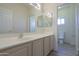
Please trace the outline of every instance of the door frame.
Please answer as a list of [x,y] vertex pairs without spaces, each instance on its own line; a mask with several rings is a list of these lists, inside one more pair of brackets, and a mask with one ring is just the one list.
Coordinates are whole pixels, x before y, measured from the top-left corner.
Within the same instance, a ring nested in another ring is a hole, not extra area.
[[[76,38],[75,44],[76,48],[75,46],[76,51],[76,55],[78,55],[78,29],[77,25],[78,27],[77,22],[77,17],[78,19],[77,12],[77,7],[75,7],[75,37],[76,35],[75,40]],[[58,5],[57,8],[57,20],[58,18],[58,7],[62,6],[63,5],[69,5],[66,3],[64,4]],[[58,37],[56,35],[57,39],[57,50],[58,48]],[[57,25],[57,35],[58,33],[58,23]]]
[[[28,32],[30,32],[30,17],[34,17],[35,19],[35,30],[36,32],[36,27],[37,29],[36,24],[36,19],[34,15],[30,15],[28,19]],[[33,33],[33,32],[32,31],[32,33]]]
[[77,11],[77,5],[75,3],[75,29],[76,41],[75,40],[76,46],[76,55],[78,55],[79,54],[78,51],[79,51],[78,46],[78,17],[77,13],[78,9]]

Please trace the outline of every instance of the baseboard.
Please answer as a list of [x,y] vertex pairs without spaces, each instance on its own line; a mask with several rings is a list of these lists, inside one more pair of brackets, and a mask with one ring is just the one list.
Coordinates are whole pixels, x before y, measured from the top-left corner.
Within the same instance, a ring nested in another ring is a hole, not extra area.
[[78,52],[77,56],[79,56],[79,49]]
[[52,50],[48,53],[47,57],[48,56],[53,52],[57,52],[58,51]]
[[64,44],[68,44],[74,47],[75,47],[75,45],[65,42],[64,43]]

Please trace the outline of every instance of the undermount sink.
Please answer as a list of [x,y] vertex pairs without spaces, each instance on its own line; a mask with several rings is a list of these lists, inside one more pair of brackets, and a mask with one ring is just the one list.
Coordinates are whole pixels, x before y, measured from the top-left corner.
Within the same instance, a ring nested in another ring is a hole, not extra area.
[[22,39],[31,39],[33,37],[29,36],[23,36]]

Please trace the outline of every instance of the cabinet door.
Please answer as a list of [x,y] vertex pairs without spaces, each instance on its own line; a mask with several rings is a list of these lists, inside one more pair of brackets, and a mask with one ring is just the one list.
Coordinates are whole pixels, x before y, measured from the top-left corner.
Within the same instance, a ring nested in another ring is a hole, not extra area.
[[48,53],[50,52],[50,38],[49,37],[45,37],[44,42],[44,54],[45,56],[49,54]]
[[54,48],[54,39],[53,35],[51,36],[50,37],[50,50],[51,52]]
[[33,55],[36,56],[43,56],[43,39],[40,39],[33,42]]
[[32,43],[28,43],[30,44],[27,44],[27,56],[32,56],[33,55],[32,52],[33,54],[32,48],[33,50],[32,45]]
[[30,49],[32,49],[31,45],[33,44],[31,43],[27,43],[29,44],[24,44],[14,47],[1,51],[0,54],[1,52],[4,57],[4,55],[9,56],[25,56],[32,55],[32,50]]

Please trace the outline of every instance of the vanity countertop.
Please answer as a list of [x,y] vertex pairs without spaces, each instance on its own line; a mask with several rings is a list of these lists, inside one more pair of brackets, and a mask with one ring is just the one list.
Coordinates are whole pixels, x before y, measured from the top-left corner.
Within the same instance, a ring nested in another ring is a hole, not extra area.
[[0,50],[8,48],[14,46],[25,43],[30,42],[34,40],[35,40],[48,36],[53,35],[53,33],[49,32],[45,33],[24,33],[22,38],[18,38],[18,34],[10,37],[0,37]]

